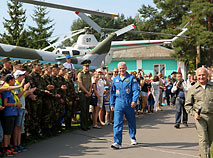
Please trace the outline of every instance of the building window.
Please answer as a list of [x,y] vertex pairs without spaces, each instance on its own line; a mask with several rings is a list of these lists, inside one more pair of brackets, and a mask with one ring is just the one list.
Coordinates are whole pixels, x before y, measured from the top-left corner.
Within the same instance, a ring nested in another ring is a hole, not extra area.
[[164,77],[165,73],[165,64],[153,64],[153,74],[156,75],[160,72],[161,72]]

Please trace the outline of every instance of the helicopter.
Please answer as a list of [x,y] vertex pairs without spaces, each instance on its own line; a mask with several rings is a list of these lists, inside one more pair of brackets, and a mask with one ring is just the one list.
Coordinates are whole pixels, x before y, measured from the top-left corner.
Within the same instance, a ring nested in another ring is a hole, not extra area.
[[[50,46],[41,50],[35,50],[33,49],[14,46],[4,44],[0,44],[0,56],[6,56],[19,58],[32,59],[37,59],[47,61],[56,62],[60,61],[61,62],[65,61],[66,54],[73,56],[71,62],[74,64],[81,64],[85,62],[83,61],[89,60],[91,61],[91,65],[99,67],[105,65],[109,64],[112,59],[112,53],[115,51],[125,49],[135,48],[144,46],[155,45],[169,44],[173,42],[177,39],[187,31],[187,27],[189,23],[187,23],[182,29],[182,30],[178,35],[171,39],[163,40],[148,40],[126,41],[111,41],[118,36],[122,34],[135,28],[135,25],[130,25],[109,35],[102,42],[98,42],[93,34],[84,34],[79,36],[76,44],[70,48],[67,48],[63,50],[55,50],[53,53],[45,50],[55,45],[50,45]],[[50,3],[40,1],[30,0],[15,0],[21,2],[50,7],[61,9],[71,10],[72,11],[76,11],[76,14],[89,24],[89,25],[103,36],[107,36],[101,30],[100,26],[98,25],[87,16],[83,13],[91,13],[97,15],[115,17],[117,16],[115,14],[111,14],[95,11],[88,10],[66,6]],[[86,30],[82,30],[72,35],[72,36],[77,35],[85,31]]]

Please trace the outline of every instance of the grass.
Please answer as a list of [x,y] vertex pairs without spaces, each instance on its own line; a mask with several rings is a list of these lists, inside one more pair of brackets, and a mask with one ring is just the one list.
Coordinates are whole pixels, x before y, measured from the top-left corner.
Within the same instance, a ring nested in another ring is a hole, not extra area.
[[211,158],[213,158],[213,146],[211,149]]

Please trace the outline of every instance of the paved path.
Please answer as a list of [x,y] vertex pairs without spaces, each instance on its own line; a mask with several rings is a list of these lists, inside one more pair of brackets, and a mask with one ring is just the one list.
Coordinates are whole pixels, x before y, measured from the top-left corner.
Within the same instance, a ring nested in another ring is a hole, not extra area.
[[174,129],[174,116],[175,112],[173,108],[168,107],[164,107],[163,111],[153,114],[141,115],[137,117],[137,134],[136,136],[138,144],[139,145],[133,146],[130,145],[130,139],[128,133],[128,128],[126,123],[124,126],[122,150],[113,150],[109,147],[112,144],[113,138],[112,126],[104,126],[103,129],[92,129],[85,132],[80,130],[76,130],[69,133],[42,141],[38,143],[32,145],[28,147],[29,151],[21,153],[16,156],[18,158],[70,158],[74,157],[95,158],[113,158],[117,157],[128,158],[136,158],[140,157],[147,158],[194,158],[198,157],[198,143],[197,136],[193,119],[190,115],[189,118],[189,128],[182,127],[179,129]]

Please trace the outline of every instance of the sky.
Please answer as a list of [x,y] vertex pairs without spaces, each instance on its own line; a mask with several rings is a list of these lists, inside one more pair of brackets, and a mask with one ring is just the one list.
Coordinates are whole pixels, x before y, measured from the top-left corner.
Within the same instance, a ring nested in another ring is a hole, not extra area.
[[[133,17],[138,13],[138,9],[142,6],[142,4],[148,5],[155,6],[152,0],[99,0],[44,0],[47,2],[75,7],[84,8],[82,9],[98,10],[103,11],[107,13],[124,14],[126,18],[127,17],[131,16]],[[74,12],[70,11],[62,10],[58,9],[48,8],[49,13],[48,16],[52,19],[55,24],[53,36],[54,35],[65,33],[69,31],[73,21],[77,19],[78,17]],[[8,19],[9,17],[7,4],[8,0],[0,0],[0,33],[6,32],[3,26],[3,18],[4,18]],[[26,4],[24,3],[22,8],[26,9],[26,13],[27,19],[25,24],[25,28],[28,25],[32,26],[36,24],[32,21],[31,15],[33,14],[34,5],[30,4]]]

